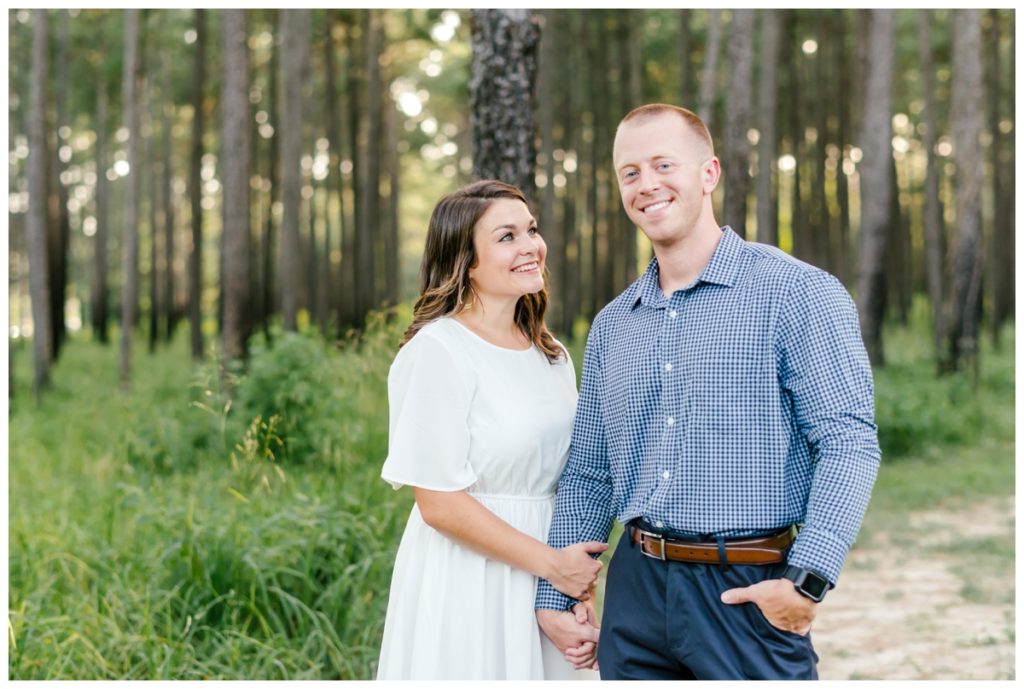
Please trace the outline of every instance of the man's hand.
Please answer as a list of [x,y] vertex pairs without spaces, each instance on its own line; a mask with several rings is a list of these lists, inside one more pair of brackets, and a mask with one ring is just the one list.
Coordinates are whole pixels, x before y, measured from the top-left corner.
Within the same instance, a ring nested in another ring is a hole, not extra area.
[[743,588],[729,589],[722,594],[721,601],[727,604],[740,604],[749,602],[756,604],[769,623],[777,628],[803,636],[809,633],[818,605],[813,601],[797,592],[792,582],[787,579],[771,579]]
[[564,655],[567,661],[573,664],[577,670],[594,666],[596,662],[596,650],[599,634],[598,628],[591,624],[587,607],[578,603],[571,611],[560,611],[545,609],[537,609],[536,614],[539,626],[544,633]]

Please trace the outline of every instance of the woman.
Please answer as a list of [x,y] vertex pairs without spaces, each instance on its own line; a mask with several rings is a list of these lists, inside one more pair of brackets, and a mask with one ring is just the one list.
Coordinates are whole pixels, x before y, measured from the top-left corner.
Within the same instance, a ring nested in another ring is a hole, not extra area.
[[[537,627],[534,611],[536,577],[544,577],[565,594],[586,601],[601,565],[589,555],[604,551],[605,544],[590,541],[557,551],[545,544],[557,482],[566,460],[576,400],[575,374],[567,352],[549,333],[543,322],[547,299],[544,287],[545,246],[522,193],[510,185],[485,179],[443,197],[431,215],[421,270],[421,295],[388,379],[390,414],[389,451],[381,476],[396,488],[412,485],[415,501],[396,557],[377,679],[572,679],[573,663],[584,667],[593,657],[594,645],[587,643],[563,657]],[[578,604],[577,619],[585,622],[588,612]]]

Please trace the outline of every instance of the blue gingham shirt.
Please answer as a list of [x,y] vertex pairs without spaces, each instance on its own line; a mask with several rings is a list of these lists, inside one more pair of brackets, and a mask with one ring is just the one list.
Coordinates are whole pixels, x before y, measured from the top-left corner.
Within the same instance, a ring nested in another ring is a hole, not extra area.
[[[614,516],[624,524],[639,516],[665,530],[727,538],[762,533],[796,523],[804,525],[789,553],[789,563],[817,571],[835,583],[862,521],[881,457],[873,418],[873,382],[854,303],[838,279],[771,246],[746,242],[726,226],[718,246],[698,280],[666,297],[660,290],[657,262],[595,317],[585,350],[581,386],[568,463],[560,480],[548,544],[556,548],[587,540],[607,541]],[[540,579],[536,607],[563,610],[575,602]]]

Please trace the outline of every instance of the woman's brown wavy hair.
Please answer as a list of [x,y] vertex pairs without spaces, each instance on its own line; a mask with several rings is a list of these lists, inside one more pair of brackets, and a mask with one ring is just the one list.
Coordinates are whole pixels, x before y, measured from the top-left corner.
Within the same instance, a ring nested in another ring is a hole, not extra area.
[[[463,309],[473,291],[468,272],[476,263],[474,232],[477,223],[496,199],[514,199],[530,206],[522,192],[514,186],[495,180],[481,180],[463,187],[443,197],[436,206],[430,218],[420,272],[420,296],[414,306],[413,319],[406,331],[399,348],[411,340],[423,326],[439,318],[457,314]],[[548,299],[545,288],[536,293],[523,295],[516,305],[515,320],[521,331],[554,363],[564,358],[564,353],[543,323]]]

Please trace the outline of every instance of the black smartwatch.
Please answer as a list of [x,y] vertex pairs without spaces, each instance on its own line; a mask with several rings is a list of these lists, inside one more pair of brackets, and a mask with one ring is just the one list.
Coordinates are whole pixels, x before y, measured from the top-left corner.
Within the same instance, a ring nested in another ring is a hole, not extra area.
[[792,581],[797,591],[802,595],[814,601],[820,603],[832,586],[828,580],[812,571],[793,565],[788,565],[783,575],[785,579]]

